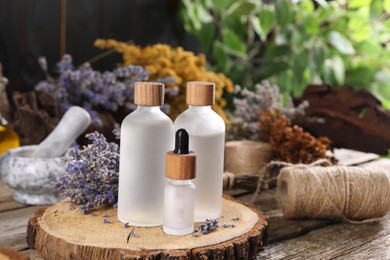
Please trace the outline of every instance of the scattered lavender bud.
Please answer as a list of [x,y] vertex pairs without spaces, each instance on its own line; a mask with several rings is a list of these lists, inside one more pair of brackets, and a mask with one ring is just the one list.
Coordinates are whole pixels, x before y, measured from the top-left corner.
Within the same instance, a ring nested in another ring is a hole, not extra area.
[[126,222],[124,225],[125,228],[129,228],[130,227],[129,222]]
[[219,229],[220,226],[219,221],[218,219],[206,219],[204,223],[199,224],[198,228],[194,230],[193,235],[195,237],[199,236],[199,234],[207,235],[208,234],[215,231],[215,230]]
[[230,220],[234,221],[239,221],[241,219],[239,217],[235,217]]
[[105,220],[102,222],[106,223],[110,223],[108,224],[114,223],[112,221],[108,219],[103,219]]
[[224,223],[223,226],[225,228],[235,228],[235,225],[233,224]]
[[91,214],[96,217],[98,215],[95,213]]

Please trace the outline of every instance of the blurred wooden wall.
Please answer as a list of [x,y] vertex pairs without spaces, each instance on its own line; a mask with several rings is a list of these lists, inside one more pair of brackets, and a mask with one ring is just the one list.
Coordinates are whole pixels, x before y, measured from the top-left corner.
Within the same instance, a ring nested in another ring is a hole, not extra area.
[[[8,92],[19,90],[25,91],[30,90],[43,76],[37,61],[38,57],[43,56],[47,58],[50,67],[54,66],[64,52],[71,54],[77,66],[102,52],[92,46],[96,38],[113,38],[124,41],[132,40],[137,44],[143,45],[157,43],[168,43],[175,46],[180,45],[188,49],[196,49],[193,38],[185,34],[180,21],[178,12],[179,0],[0,0],[0,61],[4,66],[4,74],[10,81]],[[96,68],[102,69],[112,69],[116,61],[120,60],[119,55],[114,55],[92,65]]]

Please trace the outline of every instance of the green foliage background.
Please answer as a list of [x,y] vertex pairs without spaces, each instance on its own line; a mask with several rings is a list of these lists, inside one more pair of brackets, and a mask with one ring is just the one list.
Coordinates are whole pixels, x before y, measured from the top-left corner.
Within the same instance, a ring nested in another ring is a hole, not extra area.
[[204,51],[211,59],[211,65],[214,70],[225,73],[234,83],[250,88],[262,80],[267,79],[277,84],[285,95],[300,96],[308,84],[317,84],[326,83],[335,86],[343,86],[350,85],[357,89],[367,88],[381,100],[385,108],[390,108],[390,0],[337,0],[333,1],[317,0],[265,0],[261,1],[249,0],[182,0],[181,16],[186,30],[195,35],[199,41]]

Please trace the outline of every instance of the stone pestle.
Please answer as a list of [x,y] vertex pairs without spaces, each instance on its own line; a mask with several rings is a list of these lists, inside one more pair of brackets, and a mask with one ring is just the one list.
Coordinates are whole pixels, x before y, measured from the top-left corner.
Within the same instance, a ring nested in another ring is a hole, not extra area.
[[91,118],[88,112],[84,109],[78,106],[71,106],[66,112],[56,127],[39,145],[32,155],[33,158],[49,158],[62,156],[77,137],[87,129],[91,122]]

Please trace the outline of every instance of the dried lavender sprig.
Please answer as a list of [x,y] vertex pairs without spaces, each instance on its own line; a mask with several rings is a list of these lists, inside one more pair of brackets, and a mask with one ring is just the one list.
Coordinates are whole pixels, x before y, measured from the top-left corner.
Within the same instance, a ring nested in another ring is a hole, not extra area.
[[101,206],[112,206],[117,203],[118,195],[119,163],[119,149],[117,143],[108,143],[103,135],[96,132],[85,135],[92,143],[82,148],[72,148],[67,154],[65,158],[66,163],[65,168],[65,172],[58,177],[55,182],[54,187],[61,192],[63,196],[70,197],[72,203],[79,204],[82,211],[86,214],[92,209]]
[[128,236],[127,237],[127,243],[129,243],[130,238],[135,237],[135,238],[139,238],[139,235],[135,232],[135,228],[133,228],[130,232]]
[[[97,126],[101,126],[102,122],[96,110],[104,110],[110,112],[116,112],[120,106],[126,108],[130,111],[135,109],[134,100],[134,85],[136,81],[143,81],[148,79],[149,74],[143,67],[130,65],[118,68],[111,71],[100,72],[93,70],[89,63],[85,63],[78,68],[74,67],[71,55],[65,54],[61,61],[57,63],[57,67],[59,74],[59,78],[55,79],[48,74],[47,62],[44,57],[39,57],[39,62],[46,75],[46,80],[39,82],[35,88],[38,90],[49,92],[53,95],[59,107],[60,112],[63,114],[73,105],[83,106],[91,115],[93,123]],[[174,84],[175,79],[171,77],[159,79],[168,84]],[[166,92],[170,95],[177,95],[177,90],[174,87]],[[165,106],[164,110],[169,113],[169,107]]]

